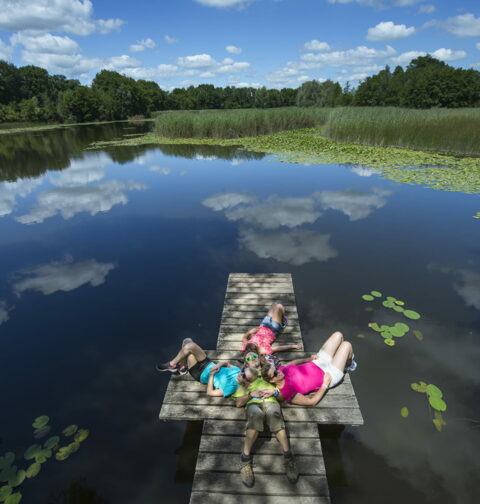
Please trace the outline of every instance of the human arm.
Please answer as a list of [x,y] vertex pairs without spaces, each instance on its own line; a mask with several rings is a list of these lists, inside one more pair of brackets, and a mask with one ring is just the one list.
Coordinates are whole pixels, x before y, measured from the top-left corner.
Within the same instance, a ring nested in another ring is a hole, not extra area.
[[319,356],[316,354],[314,354],[310,356],[311,357],[300,359],[296,359],[288,362],[288,365],[298,365],[303,364],[310,361],[314,360]]
[[291,345],[287,345],[272,347],[272,354],[283,351],[294,350],[300,350],[301,348],[301,346],[300,345],[292,344]]
[[331,375],[328,373],[326,373],[321,387],[313,394],[309,396],[304,395],[299,393],[296,394],[291,401],[291,403],[297,405],[310,406],[314,406],[319,403],[324,396],[326,392],[331,381]]
[[250,330],[242,336],[242,342],[247,341],[257,330],[257,328],[255,328]]
[[237,397],[235,401],[236,401],[236,407],[239,408],[240,408],[246,405],[247,402],[251,399],[250,395],[246,395],[239,397]]

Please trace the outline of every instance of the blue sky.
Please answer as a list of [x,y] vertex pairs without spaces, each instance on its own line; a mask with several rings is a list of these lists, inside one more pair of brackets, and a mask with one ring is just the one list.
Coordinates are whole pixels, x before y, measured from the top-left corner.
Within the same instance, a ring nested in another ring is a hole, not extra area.
[[332,79],[344,85],[347,80],[354,84],[386,66],[407,65],[412,58],[428,53],[454,66],[480,69],[480,1],[462,0],[455,2],[443,0],[138,0],[127,2],[108,0],[0,0],[0,57],[17,65],[33,64],[44,67],[51,73],[60,73],[88,84],[102,67],[134,77],[157,81],[163,89],[206,83],[237,86],[298,87],[303,81]]

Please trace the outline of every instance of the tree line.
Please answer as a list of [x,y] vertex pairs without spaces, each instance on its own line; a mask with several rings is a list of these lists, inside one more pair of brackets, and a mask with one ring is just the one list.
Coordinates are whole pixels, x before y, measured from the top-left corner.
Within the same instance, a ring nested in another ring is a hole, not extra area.
[[50,75],[45,69],[31,65],[18,67],[0,60],[0,122],[80,122],[117,120],[139,115],[149,117],[154,111],[175,110],[264,108],[295,106],[308,107],[363,106],[395,106],[413,108],[451,107],[480,107],[480,72],[472,69],[454,68],[428,55],[414,59],[405,70],[399,65],[392,71],[388,66],[376,74],[363,80],[355,89],[347,83],[344,87],[330,80],[321,83],[315,80],[305,82],[297,89],[288,88],[276,89],[245,87],[216,87],[210,83],[165,91],[155,82],[130,78],[113,71],[103,70],[96,75],[90,86],[81,85],[78,80],[68,79],[62,75]]

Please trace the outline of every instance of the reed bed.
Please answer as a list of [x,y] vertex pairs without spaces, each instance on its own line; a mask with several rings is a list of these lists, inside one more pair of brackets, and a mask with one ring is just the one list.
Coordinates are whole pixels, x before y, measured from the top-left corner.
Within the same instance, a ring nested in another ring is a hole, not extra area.
[[290,107],[286,108],[264,109],[216,110],[167,112],[159,114],[156,118],[156,133],[162,137],[173,138],[212,138],[225,139],[258,136],[289,130],[316,127],[326,123],[332,109],[324,108],[305,108]]
[[480,109],[435,109],[423,110],[405,109],[390,107],[347,107],[333,109],[330,114],[324,130],[324,135],[336,141],[375,146],[385,146],[469,155],[480,155]]

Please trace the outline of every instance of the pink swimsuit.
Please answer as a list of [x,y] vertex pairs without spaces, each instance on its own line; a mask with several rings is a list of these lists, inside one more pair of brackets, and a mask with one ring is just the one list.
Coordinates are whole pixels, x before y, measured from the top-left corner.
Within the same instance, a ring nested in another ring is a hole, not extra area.
[[257,331],[250,339],[245,341],[242,346],[241,351],[244,352],[245,348],[248,343],[252,343],[256,344],[259,348],[261,353],[265,355],[272,355],[272,349],[271,344],[275,341],[276,337],[274,332],[270,329],[264,326],[259,326]]
[[298,365],[294,365],[280,366],[279,370],[283,372],[285,376],[285,384],[280,390],[280,391],[289,403],[297,393],[305,395],[320,388],[323,383],[324,376],[324,372],[318,365],[311,361],[306,363]]

